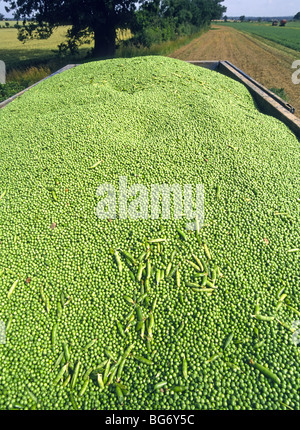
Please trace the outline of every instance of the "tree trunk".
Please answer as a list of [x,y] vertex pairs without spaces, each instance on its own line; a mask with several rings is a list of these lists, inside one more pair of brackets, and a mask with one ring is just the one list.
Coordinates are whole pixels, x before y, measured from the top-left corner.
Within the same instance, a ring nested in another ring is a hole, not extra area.
[[95,43],[94,44],[93,57],[100,57],[111,58],[115,56],[116,44],[116,32],[115,27],[108,24],[104,24],[94,29],[94,39]]

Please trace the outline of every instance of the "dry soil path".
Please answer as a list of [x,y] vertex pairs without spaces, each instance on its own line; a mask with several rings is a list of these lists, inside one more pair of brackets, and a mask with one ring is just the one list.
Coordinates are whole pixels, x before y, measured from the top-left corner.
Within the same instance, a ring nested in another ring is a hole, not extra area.
[[300,118],[300,84],[296,85],[292,83],[292,74],[295,70],[292,69],[292,63],[296,60],[300,60],[300,53],[271,42],[265,41],[261,38],[257,38],[230,27],[220,26],[214,26],[207,32],[187,45],[170,54],[170,57],[186,60],[225,60],[229,61],[253,78],[268,88],[283,88],[288,96],[289,103],[294,106],[296,110],[295,114]]

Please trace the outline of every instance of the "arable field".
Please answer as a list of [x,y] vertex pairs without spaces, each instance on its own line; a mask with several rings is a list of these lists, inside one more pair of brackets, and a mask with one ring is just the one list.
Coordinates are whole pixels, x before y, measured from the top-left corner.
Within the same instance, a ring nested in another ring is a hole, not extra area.
[[[66,34],[68,27],[66,26],[61,26],[54,31],[52,36],[48,39],[40,40],[31,40],[24,43],[20,42],[17,37],[18,30],[15,28],[0,28],[0,60],[5,62],[8,70],[23,68],[27,66],[30,67],[44,63],[49,63],[51,69],[51,62],[54,63],[53,68],[66,64],[66,61],[81,61],[86,56],[88,52],[93,46],[93,42],[89,45],[84,45],[79,48],[79,55],[73,56],[68,55],[68,58],[62,58],[59,60],[57,56],[58,45],[65,41]],[[117,30],[117,40],[122,40],[130,38],[131,34],[129,30]]]
[[[31,67],[38,64],[54,61],[57,61],[57,55],[56,53],[58,44],[62,43],[65,39],[67,28],[62,26],[55,30],[53,34],[49,39],[41,40],[31,40],[25,43],[20,42],[17,38],[18,29],[12,28],[0,28],[0,59],[3,60],[6,64],[8,71],[15,68],[21,68],[26,66]],[[80,49],[81,55],[80,57],[84,56],[90,48],[86,45]]]
[[260,36],[264,38],[268,39],[292,49],[300,51],[300,22],[295,21],[293,22],[288,22],[285,27],[276,26],[272,26],[272,23],[261,23],[251,22],[253,23],[232,22],[222,23],[221,25],[229,26],[241,31],[249,33]]
[[225,60],[229,61],[266,87],[270,89],[275,88],[279,89],[283,88],[287,95],[288,101],[296,110],[295,114],[300,117],[300,85],[293,84],[292,79],[292,74],[295,70],[292,69],[292,63],[296,60],[300,59],[300,55],[298,52],[266,39],[239,31],[231,26],[217,25],[213,25],[211,30],[189,44],[181,48],[170,55],[171,57],[186,60]]

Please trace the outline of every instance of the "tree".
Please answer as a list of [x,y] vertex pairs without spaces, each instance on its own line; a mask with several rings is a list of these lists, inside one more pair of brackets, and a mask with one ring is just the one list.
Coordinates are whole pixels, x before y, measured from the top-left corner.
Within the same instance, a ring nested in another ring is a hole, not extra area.
[[294,17],[293,19],[298,20],[300,20],[300,12],[298,12]]
[[226,14],[224,17],[224,22],[227,22],[228,20],[228,16]]
[[240,17],[240,21],[243,22],[245,21],[245,16],[244,15]]
[[[36,38],[45,39],[51,36],[55,28],[61,25],[70,25],[67,35],[67,41],[59,45],[60,52],[69,50],[73,53],[77,52],[80,45],[94,39],[93,57],[113,57],[116,49],[116,28],[131,28],[135,33],[139,33],[143,36],[148,32],[148,41],[152,42],[156,39],[166,40],[172,35],[180,34],[177,31],[180,26],[190,32],[204,24],[208,24],[213,19],[220,19],[227,8],[220,5],[225,0],[16,0],[3,0],[9,4],[6,8],[7,12],[14,11],[14,19],[23,19],[23,26],[19,28],[18,39],[24,42],[29,39]],[[139,40],[144,41],[143,37]]]
[[173,17],[179,23],[189,22],[193,25],[199,28],[204,25],[208,24],[214,19],[220,19],[225,11],[226,13],[226,8],[220,4],[225,0],[163,0],[161,8],[162,8],[162,12],[165,17]]
[[179,36],[192,34],[197,32],[203,27],[208,24],[214,19],[220,19],[226,10],[226,7],[221,6],[222,0],[155,0],[149,1],[143,3],[135,15],[136,17],[135,23],[132,29],[135,35],[131,43],[142,44],[149,47],[151,44],[173,39]]
[[73,53],[77,52],[79,46],[84,43],[89,43],[91,36],[94,40],[93,57],[111,57],[115,55],[116,41],[116,29],[129,27],[134,16],[134,12],[136,8],[136,1],[132,0],[17,0],[3,0],[9,5],[5,7],[7,12],[13,11],[16,17],[23,20],[23,26],[19,29],[18,36],[19,40],[24,41],[35,38],[44,39],[50,37],[54,29],[61,25],[70,25],[67,35],[67,42],[63,43],[59,46],[60,52],[68,49]]
[[1,13],[0,14],[0,21],[4,20],[5,16]]

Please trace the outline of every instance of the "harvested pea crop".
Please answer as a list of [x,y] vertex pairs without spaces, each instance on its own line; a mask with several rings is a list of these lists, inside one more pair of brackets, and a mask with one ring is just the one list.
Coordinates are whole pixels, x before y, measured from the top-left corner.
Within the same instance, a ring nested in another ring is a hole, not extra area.
[[[66,71],[39,84],[0,111],[0,319],[6,326],[6,341],[0,345],[0,409],[154,409],[300,409],[300,364],[295,321],[300,320],[299,273],[299,182],[300,152],[299,141],[280,121],[259,112],[245,87],[225,76],[178,60],[158,56],[87,63]],[[127,177],[128,185],[175,184],[203,184],[205,193],[204,224],[199,230],[185,230],[187,218],[132,219],[111,216],[100,220],[95,210],[100,200],[97,190],[101,184],[112,184],[117,191],[121,176]]]

